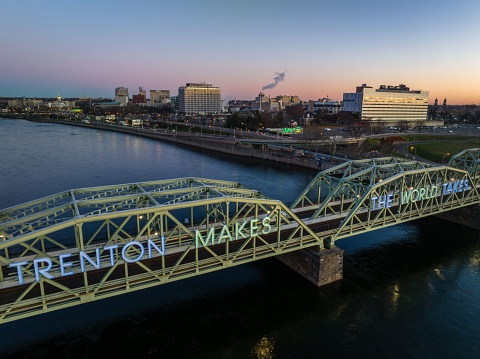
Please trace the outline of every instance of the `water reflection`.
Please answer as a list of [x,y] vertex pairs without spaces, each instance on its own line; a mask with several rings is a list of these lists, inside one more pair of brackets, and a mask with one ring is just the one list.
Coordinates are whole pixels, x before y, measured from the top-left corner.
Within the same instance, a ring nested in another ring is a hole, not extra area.
[[252,349],[251,353],[253,358],[256,359],[273,359],[274,357],[274,339],[270,337],[262,337],[254,346]]

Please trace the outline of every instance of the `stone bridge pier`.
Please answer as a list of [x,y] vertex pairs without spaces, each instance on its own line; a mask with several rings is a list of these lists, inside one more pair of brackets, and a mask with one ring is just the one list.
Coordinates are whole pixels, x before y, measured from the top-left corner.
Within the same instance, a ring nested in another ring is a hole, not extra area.
[[276,258],[289,267],[301,275],[309,281],[318,287],[338,281],[343,279],[343,258],[344,250],[335,246],[331,249],[321,249],[317,247],[316,247],[299,250],[277,256]]

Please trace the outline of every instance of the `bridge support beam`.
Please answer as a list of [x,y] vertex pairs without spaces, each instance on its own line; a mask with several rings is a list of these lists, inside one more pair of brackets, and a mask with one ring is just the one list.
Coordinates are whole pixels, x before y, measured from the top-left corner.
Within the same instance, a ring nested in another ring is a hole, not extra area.
[[472,228],[480,230],[480,205],[473,205],[446,212],[441,213],[435,216],[437,217],[452,222]]
[[322,250],[318,247],[311,248],[303,249],[285,254],[275,257],[298,273],[318,287],[343,279],[343,256],[344,250],[337,247]]

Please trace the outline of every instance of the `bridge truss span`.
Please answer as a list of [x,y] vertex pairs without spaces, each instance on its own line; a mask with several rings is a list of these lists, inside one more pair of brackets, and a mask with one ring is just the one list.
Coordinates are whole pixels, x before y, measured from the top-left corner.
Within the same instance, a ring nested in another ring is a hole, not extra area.
[[466,206],[480,203],[479,189],[480,185],[480,149],[470,149],[452,157],[449,165],[443,166],[406,159],[390,157],[352,161],[333,167],[318,174],[290,207],[295,211],[306,211],[310,208],[311,218],[326,222],[334,220],[335,229],[323,233],[328,247],[334,246],[335,241],[342,238]]
[[34,315],[175,281],[269,257],[314,247],[324,255],[339,239],[455,209],[480,203],[480,149],[470,149],[453,156],[447,166],[391,157],[351,161],[319,173],[290,207],[277,200],[269,198],[236,182],[197,178],[186,178],[76,189],[66,191],[0,211],[0,324]]
[[323,248],[323,241],[286,206],[280,201],[267,198],[255,190],[250,190],[234,182],[192,178],[169,180],[71,190],[4,210],[0,212],[0,261],[2,265],[0,273],[0,323],[158,285],[312,246]]

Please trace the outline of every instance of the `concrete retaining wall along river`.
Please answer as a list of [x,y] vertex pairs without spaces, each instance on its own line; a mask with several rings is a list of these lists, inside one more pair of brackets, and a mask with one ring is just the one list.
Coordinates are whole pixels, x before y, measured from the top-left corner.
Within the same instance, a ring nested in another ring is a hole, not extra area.
[[[76,126],[99,129],[136,135],[140,136],[179,144],[238,156],[256,158],[314,169],[320,169],[318,165],[318,161],[312,158],[304,157],[296,157],[285,154],[277,153],[271,150],[265,150],[241,144],[240,140],[231,138],[223,138],[196,135],[183,134],[177,134],[170,132],[162,132],[160,129],[155,132],[149,129],[139,129],[128,126],[113,125],[78,122],[73,122],[66,120],[42,119],[26,119],[37,122],[52,123]],[[321,169],[325,169],[339,163],[330,162],[328,163],[323,163]]]

